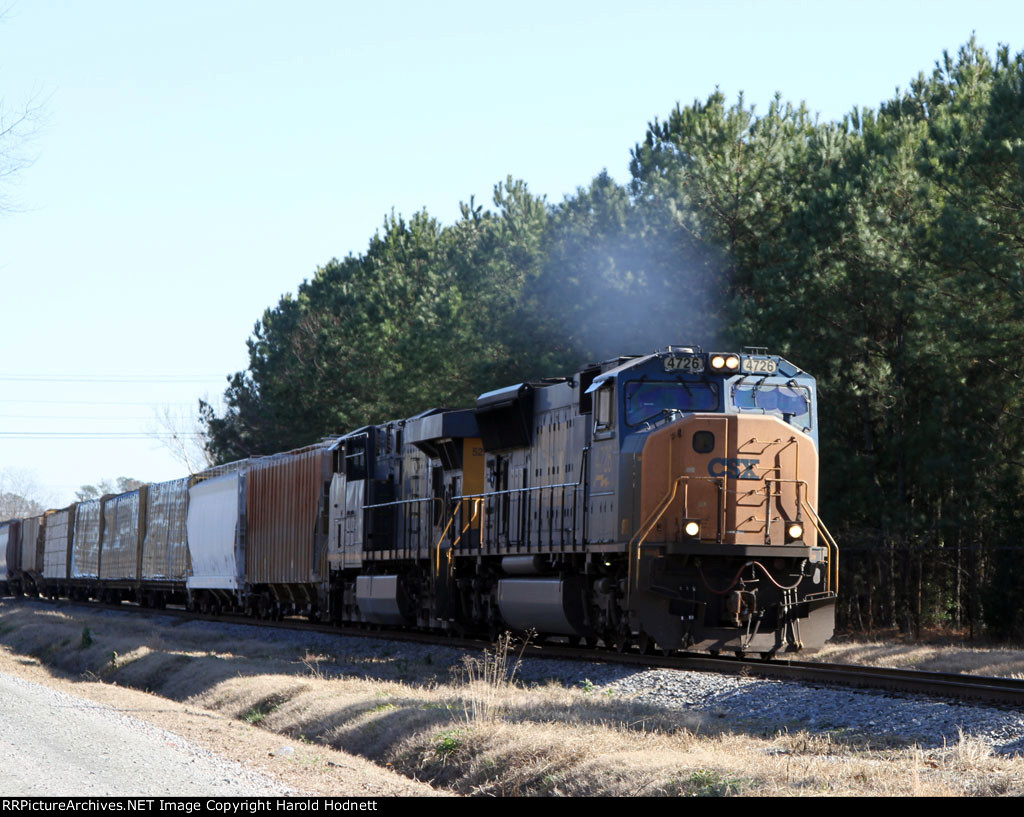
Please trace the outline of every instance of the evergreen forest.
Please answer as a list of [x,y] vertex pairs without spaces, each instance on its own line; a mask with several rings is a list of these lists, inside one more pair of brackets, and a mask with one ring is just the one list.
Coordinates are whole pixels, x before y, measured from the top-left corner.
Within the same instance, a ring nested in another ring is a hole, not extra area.
[[248,341],[250,367],[229,377],[224,414],[199,404],[207,450],[219,462],[294,448],[374,422],[409,416],[431,406],[469,406],[481,392],[532,378],[571,373],[589,361],[694,342],[708,349],[765,346],[815,375],[820,385],[822,514],[842,546],[840,625],[854,629],[949,627],[1000,638],[1024,638],[1024,54],[986,53],[972,40],[873,110],[853,110],[840,122],[824,122],[779,96],[763,113],[716,92],[653,121],[632,150],[629,182],[621,186],[604,172],[560,202],[549,202],[512,177],[496,186],[492,206],[464,202],[457,222],[443,225],[427,212],[388,217],[362,254],[331,260],[262,315]]

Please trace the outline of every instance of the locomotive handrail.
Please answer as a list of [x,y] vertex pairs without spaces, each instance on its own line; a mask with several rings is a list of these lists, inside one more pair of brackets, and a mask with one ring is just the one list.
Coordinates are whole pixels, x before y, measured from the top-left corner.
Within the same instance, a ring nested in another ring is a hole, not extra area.
[[479,499],[508,494],[517,493],[546,490],[554,488],[581,487],[582,482],[577,482],[573,483],[562,483],[549,485],[533,486],[528,486],[476,494],[464,495],[453,497],[455,499]]
[[[798,498],[798,506],[807,510],[816,529],[825,541],[827,548],[827,588],[829,592],[838,592],[838,573],[839,551],[838,545],[816,511],[806,498],[800,498],[800,488],[809,489],[806,481],[797,479],[774,479],[766,478],[766,513],[770,519],[770,483],[791,483],[797,485]],[[630,553],[636,548],[636,564],[633,571],[633,581],[638,580],[640,553],[641,546],[675,499],[679,484],[685,482],[684,493],[684,515],[686,511],[686,495],[689,479],[721,482],[724,477],[698,477],[691,475],[680,475],[674,479],[670,488],[666,495],[633,536],[629,545]],[[766,542],[768,534],[768,527],[766,523]],[[719,540],[723,527],[719,527]]]
[[[770,503],[770,483],[791,483],[797,485],[797,500],[798,508],[802,508],[808,512],[815,529],[825,542],[827,549],[827,589],[831,592],[838,592],[838,576],[839,548],[838,544],[827,528],[817,512],[806,496],[809,491],[809,486],[805,480],[797,479],[775,479],[765,478],[766,506]],[[766,520],[770,516],[770,510],[766,507]],[[802,486],[804,490],[804,495],[802,498],[799,491]]]
[[668,494],[654,511],[637,530],[629,544],[629,553],[632,554],[634,546],[636,547],[636,565],[633,570],[632,580],[629,585],[632,591],[634,582],[638,581],[639,577],[640,550],[643,542],[674,500],[680,482],[687,479],[687,475],[681,475],[674,480]]
[[[428,503],[436,505],[443,505],[444,500],[440,497],[423,497],[404,500],[394,500],[382,503],[360,505],[360,511],[365,514],[369,511],[385,508],[390,508],[408,505],[423,505]],[[410,541],[412,537],[411,528],[413,516],[405,518],[405,525],[403,532],[406,551],[411,549]],[[417,509],[417,525],[422,517],[421,512]],[[434,511],[437,519],[441,516],[440,512]]]
[[[809,513],[816,529],[825,541],[828,547],[828,588],[831,592],[838,593],[839,581],[839,548],[838,544],[827,528],[815,509],[806,499],[802,504]],[[835,557],[833,562],[832,554],[833,548],[835,552]]]
[[439,497],[424,497],[405,500],[398,500],[382,503],[362,505],[360,507],[361,510],[369,510],[407,504],[434,502],[442,502],[443,500]]
[[[561,497],[560,506],[563,511],[566,507],[566,489],[572,489],[572,528],[570,532],[571,544],[575,546],[577,542],[577,509],[580,497],[579,489],[586,489],[587,484],[585,467],[587,448],[582,452],[580,475],[577,481],[544,485],[527,486],[458,496],[452,498],[459,500],[485,501],[490,498],[515,495],[520,496],[526,495],[527,501],[533,493],[539,493],[541,497],[537,519],[537,544],[541,543],[544,519],[543,506],[543,491],[551,491],[551,499],[547,514],[549,546],[554,544],[554,491],[561,488]],[[531,509],[526,502],[520,502],[519,536],[525,542],[529,535],[528,527],[532,527],[528,521]],[[559,545],[566,546],[566,527],[562,522],[559,526]],[[587,518],[585,503],[583,509],[584,525]],[[586,541],[585,530],[582,544]]]
[[722,497],[725,477],[707,477],[684,474],[675,478],[667,495],[655,510],[641,526],[634,535],[629,544],[629,552],[636,546],[636,565],[633,571],[633,580],[638,580],[640,553],[641,546],[675,499],[679,484],[685,482],[684,488],[683,505],[684,515],[686,515],[688,487],[690,480],[714,482],[719,485],[719,505],[720,515],[717,536],[718,542],[721,544],[725,525],[725,509]]
[[549,488],[585,487],[586,471],[585,463],[590,446],[585,446],[581,453],[581,462],[580,475],[577,481],[573,483],[569,482],[549,485],[537,486],[528,486],[500,491],[483,492],[478,494],[464,495],[457,496],[452,498],[459,500],[485,498],[492,496],[529,491],[541,490]]
[[[439,537],[435,547],[436,560],[435,565],[436,575],[440,575],[441,546],[459,513],[465,499],[460,498],[452,511],[447,524]],[[471,503],[473,508],[473,512],[470,518],[462,528],[458,535],[452,543],[450,550],[454,550],[474,521],[482,508],[483,500],[479,498],[472,498]]]
[[459,534],[452,543],[451,548],[452,552],[457,547],[462,538],[472,525],[474,521],[477,517],[483,505],[483,499],[473,499],[472,502],[473,511],[469,519],[462,528]]
[[458,501],[450,516],[447,524],[441,534],[435,546],[436,559],[435,568],[435,576],[440,576],[440,561],[441,545],[456,517],[458,510],[462,503],[462,499]]
[[[781,485],[782,483],[795,484],[796,488],[796,500],[798,511],[797,521],[799,521],[799,509],[806,500],[801,498],[801,486],[804,490],[805,496],[809,490],[809,486],[805,480],[797,479],[789,479],[765,477],[765,544],[770,545],[771,504],[772,492],[772,484],[777,483]],[[777,494],[781,498],[781,493]]]

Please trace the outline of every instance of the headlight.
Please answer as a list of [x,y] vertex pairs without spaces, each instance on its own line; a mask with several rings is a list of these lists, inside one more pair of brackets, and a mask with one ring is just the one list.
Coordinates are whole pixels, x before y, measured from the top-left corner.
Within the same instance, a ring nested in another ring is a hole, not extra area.
[[798,540],[802,538],[804,531],[803,526],[798,523],[790,523],[787,529],[787,535],[790,540]]
[[734,372],[739,370],[740,366],[740,357],[734,354],[724,353],[716,353],[711,356],[710,361],[710,367],[714,370],[727,371]]
[[684,523],[684,532],[688,537],[697,538],[700,532],[700,525],[698,521],[693,520],[689,520]]

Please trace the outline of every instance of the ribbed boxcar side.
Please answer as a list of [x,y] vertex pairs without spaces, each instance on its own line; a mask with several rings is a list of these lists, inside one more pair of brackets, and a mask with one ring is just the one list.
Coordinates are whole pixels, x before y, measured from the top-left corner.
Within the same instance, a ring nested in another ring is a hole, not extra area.
[[256,601],[260,611],[290,607],[292,612],[308,613],[326,604],[327,581],[326,558],[327,534],[327,508],[330,484],[333,473],[333,449],[326,444],[251,461],[246,490],[247,539],[246,546],[246,577],[250,586],[261,586]]

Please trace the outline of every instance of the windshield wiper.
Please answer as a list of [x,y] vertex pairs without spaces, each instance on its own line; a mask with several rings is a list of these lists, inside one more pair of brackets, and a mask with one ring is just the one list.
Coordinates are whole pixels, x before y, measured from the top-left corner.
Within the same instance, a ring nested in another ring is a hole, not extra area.
[[692,399],[694,395],[692,391],[687,384],[681,377],[677,375],[677,382],[682,385],[688,396]]
[[755,407],[757,404],[757,393],[759,389],[764,383],[767,378],[767,375],[761,378],[752,388],[752,397],[754,401]]

